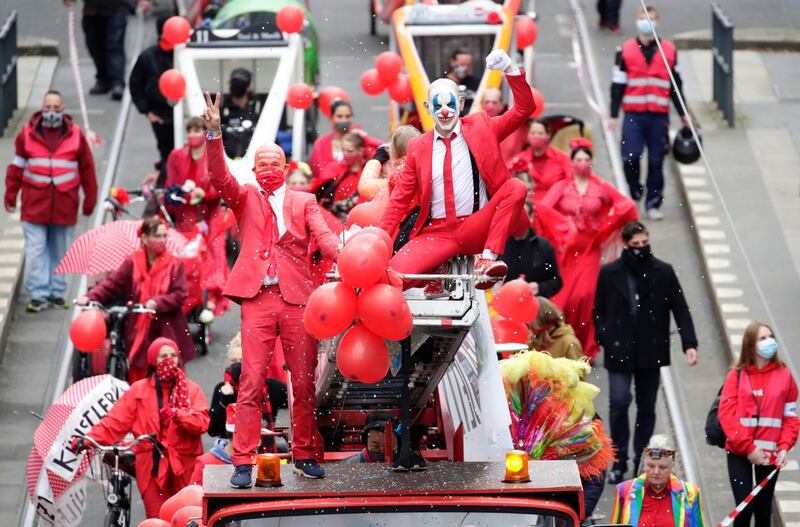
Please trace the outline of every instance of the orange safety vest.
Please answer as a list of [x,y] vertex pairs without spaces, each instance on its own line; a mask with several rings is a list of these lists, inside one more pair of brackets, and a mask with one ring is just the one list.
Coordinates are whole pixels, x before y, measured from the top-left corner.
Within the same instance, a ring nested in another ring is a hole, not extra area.
[[632,38],[626,41],[622,47],[622,56],[627,72],[627,82],[622,101],[622,107],[625,112],[641,112],[668,113],[671,94],[671,85],[669,71],[674,68],[676,57],[676,50],[673,44],[665,40],[661,40],[661,44],[667,59],[667,65],[662,59],[661,55],[658,51],[648,65],[636,39]]
[[44,188],[52,184],[61,192],[65,192],[77,187],[80,183],[78,156],[81,135],[78,126],[72,122],[67,133],[58,144],[56,151],[51,152],[41,140],[34,136],[34,128],[27,123],[24,129],[24,149],[26,158],[23,173],[23,183],[38,188]]

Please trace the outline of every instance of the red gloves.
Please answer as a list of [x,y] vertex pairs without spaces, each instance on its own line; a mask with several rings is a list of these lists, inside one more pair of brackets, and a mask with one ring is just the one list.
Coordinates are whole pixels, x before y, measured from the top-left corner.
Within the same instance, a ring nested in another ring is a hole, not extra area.
[[176,409],[170,406],[165,406],[159,411],[161,422],[165,424],[169,423],[176,415]]

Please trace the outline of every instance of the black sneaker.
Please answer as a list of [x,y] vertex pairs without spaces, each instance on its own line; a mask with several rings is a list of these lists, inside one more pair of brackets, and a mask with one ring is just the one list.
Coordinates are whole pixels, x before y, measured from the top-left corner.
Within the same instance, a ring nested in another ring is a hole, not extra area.
[[293,471],[295,474],[312,479],[318,479],[324,477],[325,471],[317,461],[313,459],[308,459],[306,460],[299,460],[295,463]]
[[111,87],[107,85],[97,82],[89,91],[89,95],[102,95],[107,93],[111,91]]
[[412,451],[411,456],[410,471],[423,471],[427,469],[427,462],[424,458],[419,451]]
[[234,467],[234,472],[230,480],[231,487],[236,488],[248,488],[252,487],[252,473],[253,465],[243,464]]
[[121,84],[114,86],[111,90],[111,99],[115,101],[121,101],[123,97],[125,89],[125,86]]
[[48,297],[47,302],[52,306],[58,308],[65,309],[69,309],[70,305],[61,297]]
[[623,464],[615,464],[612,468],[608,473],[608,477],[607,482],[612,485],[616,485],[624,481],[624,475],[627,469],[627,466]]
[[48,306],[48,301],[40,299],[32,299],[26,306],[26,311],[32,313],[38,313],[44,311]]

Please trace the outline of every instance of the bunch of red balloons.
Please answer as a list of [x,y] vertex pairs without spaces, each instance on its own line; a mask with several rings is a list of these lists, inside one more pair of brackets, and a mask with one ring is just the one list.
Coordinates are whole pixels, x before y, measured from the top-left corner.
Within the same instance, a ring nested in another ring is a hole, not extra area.
[[159,512],[159,517],[147,519],[137,525],[140,527],[184,527],[192,520],[200,527],[202,527],[202,517],[203,513],[202,508],[203,490],[201,485],[188,485],[164,502]]
[[337,365],[344,376],[351,381],[366,383],[376,383],[384,378],[389,368],[389,355],[385,340],[402,340],[411,333],[413,321],[409,306],[400,289],[387,283],[379,283],[387,276],[388,264],[392,249],[392,240],[386,232],[376,227],[368,227],[361,230],[350,238],[343,248],[338,261],[338,266],[342,281],[324,284],[312,293],[305,308],[303,319],[305,327],[311,334],[320,339],[331,338],[346,330],[339,343],[337,350]]
[[495,342],[499,344],[512,343],[526,344],[528,340],[528,324],[534,321],[538,315],[540,306],[528,283],[524,280],[524,276],[503,284],[492,300],[492,306],[499,315],[492,318],[492,325]]
[[362,74],[360,81],[360,86],[365,93],[372,96],[376,96],[388,89],[391,99],[400,104],[410,102],[413,95],[408,77],[402,74],[403,66],[402,58],[397,53],[386,51],[376,57],[374,68],[369,69]]

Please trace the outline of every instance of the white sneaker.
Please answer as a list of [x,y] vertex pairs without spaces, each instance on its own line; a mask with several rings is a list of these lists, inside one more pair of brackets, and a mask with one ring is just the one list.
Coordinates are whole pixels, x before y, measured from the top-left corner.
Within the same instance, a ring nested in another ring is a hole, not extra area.
[[647,215],[650,220],[655,221],[660,221],[664,219],[664,215],[662,211],[659,210],[661,209],[656,208],[652,208],[647,210]]

